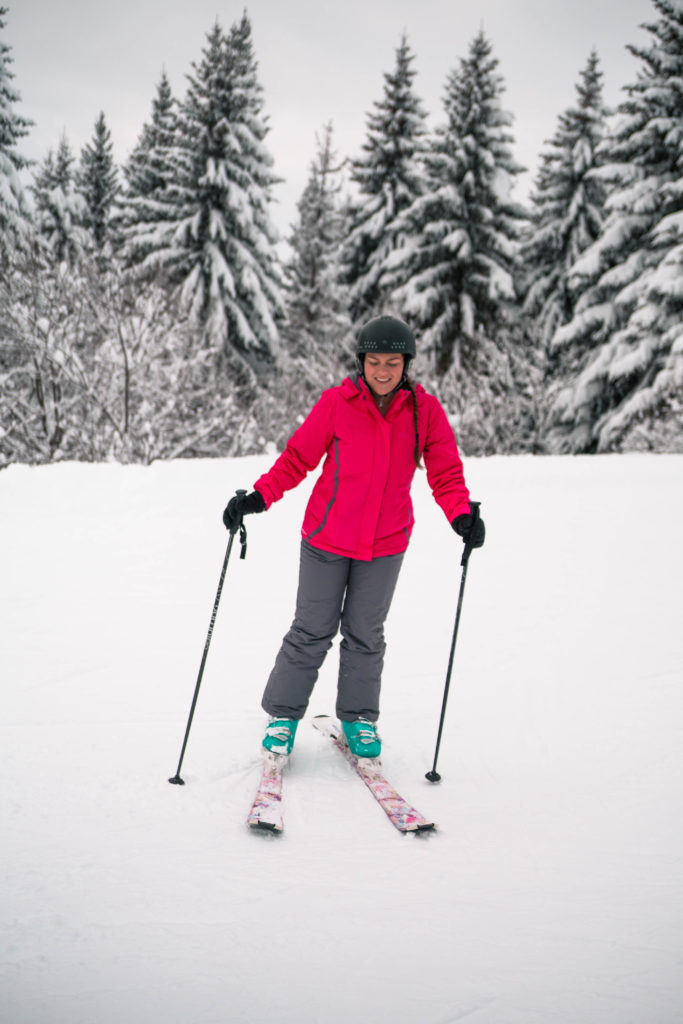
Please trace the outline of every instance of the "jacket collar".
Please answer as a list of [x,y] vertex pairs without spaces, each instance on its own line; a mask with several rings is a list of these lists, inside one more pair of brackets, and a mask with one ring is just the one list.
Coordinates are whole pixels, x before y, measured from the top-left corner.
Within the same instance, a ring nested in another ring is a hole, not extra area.
[[[351,398],[358,397],[364,394],[371,398],[369,387],[363,378],[356,372],[344,379],[340,387],[345,398]],[[425,393],[423,386],[416,382],[415,389],[419,397]],[[408,389],[405,387],[400,388],[396,398],[408,393]]]

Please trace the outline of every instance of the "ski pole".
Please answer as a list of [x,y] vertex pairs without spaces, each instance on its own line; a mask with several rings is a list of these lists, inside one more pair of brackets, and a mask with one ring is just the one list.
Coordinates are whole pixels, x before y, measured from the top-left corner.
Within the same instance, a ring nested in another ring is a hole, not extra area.
[[[469,560],[472,549],[471,545],[465,544],[461,560],[462,571],[459,594],[451,645],[442,705],[433,764],[432,768],[425,776],[430,782],[435,783],[441,781],[441,776],[436,770],[447,704],[456,643],[462,607]],[[471,502],[473,525],[480,513],[480,502]]]
[[[246,556],[246,529],[241,519],[230,531],[230,535],[223,563],[205,644],[196,683],[176,774],[168,779],[169,783],[177,785],[185,785],[184,781],[181,777],[180,773],[190,732],[214,627],[225,577],[235,535],[239,529],[241,546],[241,559]],[[235,493],[239,496],[246,496],[246,490],[239,490]]]

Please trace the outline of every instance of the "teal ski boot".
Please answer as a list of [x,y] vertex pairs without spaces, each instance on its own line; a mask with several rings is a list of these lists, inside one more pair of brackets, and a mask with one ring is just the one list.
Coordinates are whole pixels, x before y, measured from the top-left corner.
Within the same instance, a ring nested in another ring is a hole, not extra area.
[[279,718],[271,718],[262,742],[262,746],[273,753],[290,755],[293,747],[295,736],[298,725],[298,720]]
[[376,758],[380,756],[381,750],[381,741],[377,733],[376,724],[362,718],[350,722],[341,721],[342,729],[350,750],[356,757],[369,758]]

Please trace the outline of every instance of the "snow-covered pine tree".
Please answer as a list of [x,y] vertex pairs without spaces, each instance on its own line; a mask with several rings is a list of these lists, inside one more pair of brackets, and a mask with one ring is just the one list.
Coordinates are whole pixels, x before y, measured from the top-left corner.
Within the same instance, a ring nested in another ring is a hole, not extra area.
[[346,286],[340,283],[339,256],[345,223],[341,207],[341,168],[333,148],[333,127],[328,123],[316,139],[317,153],[310,166],[308,181],[297,205],[298,219],[292,229],[289,240],[291,255],[285,265],[285,296],[287,304],[287,316],[281,331],[286,364],[277,396],[282,406],[278,416],[283,426],[272,438],[277,441],[285,441],[297,424],[296,419],[325,388],[337,383],[352,363],[351,325],[348,315],[348,292]]
[[[7,265],[11,247],[26,240],[29,222],[29,211],[19,172],[28,165],[28,161],[16,149],[18,141],[27,134],[32,123],[17,112],[16,105],[20,99],[20,95],[13,85],[11,47],[0,38],[0,270]],[[0,29],[3,33],[6,25],[5,18],[9,9],[0,5]]]
[[459,373],[473,367],[479,338],[495,339],[502,306],[514,297],[513,268],[524,212],[509,199],[515,176],[522,171],[511,155],[510,115],[502,109],[500,99],[504,87],[490,44],[481,31],[470,45],[469,55],[448,78],[445,102],[447,123],[439,128],[427,160],[428,192],[416,200],[401,218],[401,226],[408,235],[405,245],[394,253],[391,263],[396,297],[422,330],[423,350],[430,351],[437,374],[444,375],[453,365]]
[[434,385],[453,417],[462,443],[467,451],[489,452],[515,448],[515,424],[528,417],[517,404],[531,399],[519,385],[526,376],[526,360],[512,303],[515,296],[513,272],[525,212],[509,197],[516,176],[522,170],[512,157],[511,117],[501,106],[503,83],[489,42],[481,31],[471,43],[468,55],[448,77],[445,101],[446,123],[438,129],[427,157],[428,188],[399,219],[405,242],[389,258],[394,304],[412,320],[420,335],[417,367],[421,374],[436,373]]
[[[604,217],[605,185],[593,172],[601,164],[597,149],[605,133],[607,112],[602,101],[602,76],[597,53],[593,51],[580,75],[576,88],[578,96],[577,104],[560,114],[557,129],[541,156],[541,165],[532,195],[531,228],[520,252],[520,263],[525,289],[524,310],[529,319],[533,335],[543,354],[547,355],[551,340],[557,328],[571,319],[576,299],[570,288],[569,271],[580,255],[599,235]],[[550,376],[556,377],[567,365],[557,366],[557,354],[548,367]]]
[[115,240],[113,230],[117,199],[120,189],[117,170],[114,160],[111,134],[106,124],[104,113],[101,112],[95,124],[92,141],[83,147],[79,166],[76,177],[77,189],[85,202],[85,218],[84,223],[89,232],[102,267],[105,248],[108,243],[113,244]]
[[178,168],[178,191],[173,236],[168,246],[158,256],[179,283],[182,305],[203,329],[206,342],[226,362],[257,370],[272,363],[278,351],[277,321],[282,314],[283,306],[275,249],[277,237],[268,213],[272,187],[277,180],[272,171],[273,160],[264,143],[268,128],[263,113],[262,88],[258,80],[249,20],[246,13],[226,37],[218,23],[208,35],[201,62],[195,65],[179,120],[179,142],[183,156]]
[[44,240],[51,259],[57,263],[66,262],[72,264],[83,255],[87,240],[83,225],[86,214],[84,199],[75,191],[73,168],[74,159],[66,136],[62,135],[55,155],[51,149],[35,175],[31,190],[34,194],[36,211],[34,215],[39,233]]
[[123,237],[126,262],[139,270],[142,276],[149,276],[156,271],[156,254],[163,243],[164,233],[173,214],[177,153],[177,102],[173,96],[167,75],[163,72],[153,101],[150,121],[144,125],[136,145],[124,169],[127,185],[122,199],[121,232]]
[[551,438],[554,450],[577,452],[640,450],[683,451],[683,111],[680,83],[683,79],[683,3],[679,0],[652,0],[660,19],[644,26],[649,35],[649,45],[628,47],[642,62],[635,82],[625,87],[627,98],[620,104],[614,126],[603,144],[606,165],[601,173],[610,190],[606,204],[607,216],[600,236],[573,266],[574,286],[583,289],[572,321],[558,330],[552,344],[560,353],[570,346],[581,358],[580,372],[557,396],[551,410]]
[[310,342],[318,338],[320,347],[326,347],[322,339],[330,329],[339,336],[350,328],[346,311],[348,302],[346,289],[338,283],[338,265],[340,244],[343,236],[344,224],[339,196],[341,192],[340,167],[332,144],[333,127],[327,123],[321,136],[316,136],[317,154],[310,166],[307,184],[297,205],[298,220],[292,229],[289,240],[291,255],[285,266],[285,273],[288,319],[287,323],[288,355],[293,356],[311,354]]
[[358,188],[358,196],[351,201],[349,213],[350,222],[342,255],[344,279],[350,286],[351,315],[354,322],[364,321],[383,310],[389,289],[382,279],[388,255],[401,244],[402,234],[398,218],[425,190],[424,154],[426,146],[426,116],[421,102],[413,89],[415,74],[412,64],[414,57],[404,35],[397,50],[394,71],[384,74],[384,93],[367,117],[367,135],[362,156],[351,162],[350,178]]

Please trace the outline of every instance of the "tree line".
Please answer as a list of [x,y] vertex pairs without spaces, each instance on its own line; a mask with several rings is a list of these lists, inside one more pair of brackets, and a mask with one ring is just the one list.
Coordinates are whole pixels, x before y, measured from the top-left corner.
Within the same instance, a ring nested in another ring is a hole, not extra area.
[[[683,451],[683,5],[680,0],[654,0],[646,45],[630,47],[640,66],[615,112],[604,107],[599,55],[592,51],[577,75],[575,103],[559,114],[554,134],[545,144],[528,204],[513,201],[515,181],[523,170],[514,160],[513,118],[503,105],[505,86],[490,40],[480,30],[446,80],[442,119],[433,132],[415,85],[414,56],[404,35],[368,119],[360,153],[341,159],[335,151],[333,124],[322,125],[284,256],[271,218],[272,194],[279,180],[267,145],[268,125],[248,13],[226,31],[214,24],[178,98],[163,73],[136,145],[123,167],[117,167],[104,112],[77,161],[65,135],[37,167],[29,168],[20,147],[32,124],[19,114],[10,46],[0,39],[0,465],[68,459],[142,461],[164,458],[247,454],[281,446],[322,389],[338,382],[353,366],[353,336],[360,323],[382,311],[406,318],[419,338],[416,375],[444,403],[465,453]],[[7,8],[0,6],[0,32],[5,30]]]

